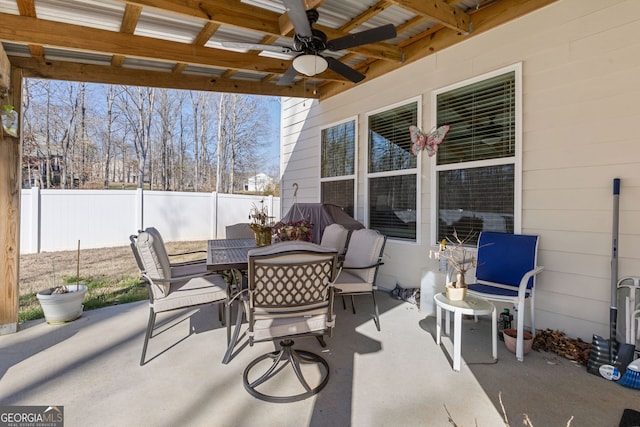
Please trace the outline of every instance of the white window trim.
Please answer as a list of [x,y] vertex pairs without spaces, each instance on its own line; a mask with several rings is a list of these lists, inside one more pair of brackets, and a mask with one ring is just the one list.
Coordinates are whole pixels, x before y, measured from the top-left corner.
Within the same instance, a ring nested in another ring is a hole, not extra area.
[[[354,125],[355,138],[354,143],[354,174],[335,177],[330,177],[322,178],[322,166],[321,164],[318,173],[320,183],[324,182],[337,181],[352,179],[354,182],[353,207],[354,205],[354,219],[357,215],[358,209],[357,203],[358,187],[357,173],[358,169],[359,135],[359,124],[358,117],[357,115],[330,124],[322,127],[321,126],[318,139],[320,142],[318,145],[318,157],[322,162],[322,131],[329,128],[353,121]],[[322,199],[322,186],[321,184],[318,193],[320,203]]]
[[[522,125],[523,118],[522,112],[522,62],[515,64],[456,83],[433,91],[431,98],[431,123],[437,124],[437,94],[449,91],[510,72],[515,72],[515,134],[516,144],[514,157],[494,159],[471,162],[465,162],[463,167],[467,168],[507,164],[514,164],[514,233],[521,233],[522,227]],[[436,156],[431,158],[430,211],[431,209],[430,244],[436,245],[438,217],[438,208],[437,179],[439,171],[459,169],[460,163],[436,166]]]
[[[370,226],[369,209],[370,204],[369,191],[369,179],[374,178],[388,176],[396,176],[416,173],[416,238],[415,242],[389,237],[388,240],[397,243],[413,245],[420,245],[421,241],[422,219],[421,204],[422,192],[422,181],[421,177],[422,151],[417,156],[416,168],[412,169],[371,173],[368,172],[369,150],[368,138],[369,130],[368,125],[370,116],[382,112],[387,111],[400,106],[416,102],[417,106],[417,121],[416,126],[422,129],[422,94],[366,113],[365,118],[366,161],[366,168],[364,171],[364,224],[368,227]],[[409,130],[407,128],[407,137],[410,137]]]

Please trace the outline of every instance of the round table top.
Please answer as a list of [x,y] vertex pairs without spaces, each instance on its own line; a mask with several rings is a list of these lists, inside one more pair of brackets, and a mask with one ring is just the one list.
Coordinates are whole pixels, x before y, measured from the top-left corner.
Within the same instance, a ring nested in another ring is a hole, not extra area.
[[480,315],[493,313],[494,305],[489,301],[483,298],[467,294],[463,300],[452,301],[448,299],[445,293],[439,293],[433,296],[437,305],[449,311],[459,311],[463,314],[468,315]]

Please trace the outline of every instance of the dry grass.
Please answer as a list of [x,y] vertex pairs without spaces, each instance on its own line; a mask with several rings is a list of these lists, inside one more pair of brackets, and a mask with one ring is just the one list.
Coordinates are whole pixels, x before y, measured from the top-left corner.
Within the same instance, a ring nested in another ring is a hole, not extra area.
[[[85,309],[96,308],[101,304],[95,305],[87,301],[92,297],[106,302],[103,305],[109,305],[111,294],[117,295],[138,284],[139,273],[130,246],[118,247],[80,250],[80,258],[79,275],[81,280],[89,282],[89,292],[85,299]],[[21,255],[19,271],[20,312],[23,320],[37,318],[37,314],[24,314],[36,311],[40,308],[34,294],[41,290],[65,284],[68,280],[76,277],[78,251],[47,252]],[[206,241],[194,241],[192,242],[167,242],[167,249],[169,253],[178,253],[187,251],[206,250]],[[172,259],[172,262],[204,257],[205,253]],[[146,290],[138,285],[137,300],[145,296]]]

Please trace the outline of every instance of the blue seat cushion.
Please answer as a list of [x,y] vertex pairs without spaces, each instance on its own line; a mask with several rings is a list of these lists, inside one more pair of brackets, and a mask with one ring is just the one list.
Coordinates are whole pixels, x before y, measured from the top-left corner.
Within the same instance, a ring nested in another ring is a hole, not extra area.
[[[523,276],[529,271],[535,268],[536,264],[537,242],[537,236],[527,235],[519,235],[491,232],[482,232],[479,237],[477,259],[476,280],[502,284],[512,286],[517,289]],[[528,289],[532,287],[534,282],[532,277],[527,284]]]

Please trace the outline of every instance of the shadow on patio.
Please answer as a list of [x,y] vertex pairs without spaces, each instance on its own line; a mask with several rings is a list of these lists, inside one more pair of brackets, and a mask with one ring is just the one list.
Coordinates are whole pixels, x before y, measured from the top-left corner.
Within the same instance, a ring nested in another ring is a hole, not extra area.
[[146,301],[86,312],[80,319],[65,325],[52,326],[40,321],[27,323],[18,334],[0,336],[0,405],[64,405],[66,426],[96,425],[309,426],[450,426],[447,410],[458,426],[503,426],[498,395],[501,391],[511,425],[519,425],[525,412],[536,426],[564,425],[571,416],[575,416],[572,426],[616,426],[624,408],[640,409],[640,391],[627,389],[587,373],[585,369],[547,353],[531,352],[521,364],[499,343],[499,363],[491,363],[489,320],[465,320],[463,331],[463,362],[461,372],[453,372],[447,354],[451,352],[450,342],[446,341],[447,352],[434,344],[435,321],[420,314],[414,305],[394,300],[385,293],[379,293],[382,332],[375,331],[367,298],[356,299],[358,314],[343,310],[340,301],[336,301],[337,325],[324,350],[313,337],[299,340],[298,347],[322,353],[332,367],[329,384],[318,396],[297,403],[273,404],[256,400],[243,389],[241,378],[243,369],[254,357],[272,349],[272,344],[264,343],[242,349],[227,366],[221,363],[225,348],[225,328],[218,323],[215,307],[185,311],[173,316],[158,316],[167,328],[150,342],[147,364],[141,368],[138,364],[147,317]]

